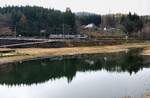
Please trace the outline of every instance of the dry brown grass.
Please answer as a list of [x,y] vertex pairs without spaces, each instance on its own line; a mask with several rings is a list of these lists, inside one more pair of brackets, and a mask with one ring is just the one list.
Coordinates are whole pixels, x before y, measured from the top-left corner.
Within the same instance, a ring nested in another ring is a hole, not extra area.
[[[1,57],[0,60],[0,64],[3,63],[13,62],[18,61],[26,60],[39,57],[43,57],[56,56],[67,55],[84,54],[102,53],[111,53],[125,51],[129,48],[135,48],[150,47],[150,43],[149,42],[147,43],[137,43],[131,44],[117,45],[107,46],[103,46],[87,47],[80,47],[64,48],[18,48],[14,49],[19,53],[24,54],[30,54],[28,55],[24,55],[8,57]],[[5,48],[0,48],[0,50],[7,49]]]
[[149,55],[150,57],[150,48],[148,48],[143,51],[143,55]]
[[97,32],[91,31],[93,32],[87,32],[83,33],[93,38],[101,39],[102,38],[123,38],[125,36],[122,34],[114,34],[106,32]]
[[141,98],[150,98],[150,95],[145,95]]

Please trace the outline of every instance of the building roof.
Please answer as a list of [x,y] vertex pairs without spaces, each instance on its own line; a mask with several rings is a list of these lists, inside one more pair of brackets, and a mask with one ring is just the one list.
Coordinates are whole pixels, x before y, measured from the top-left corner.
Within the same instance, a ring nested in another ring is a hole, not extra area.
[[95,28],[97,26],[93,23],[91,23],[87,25],[83,28]]

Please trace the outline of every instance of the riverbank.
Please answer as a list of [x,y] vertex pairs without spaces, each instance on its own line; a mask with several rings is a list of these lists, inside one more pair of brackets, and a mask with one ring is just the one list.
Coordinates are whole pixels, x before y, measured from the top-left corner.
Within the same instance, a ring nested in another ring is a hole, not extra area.
[[150,56],[150,48],[148,48],[143,51],[143,55],[147,55]]
[[[150,55],[150,42],[146,42],[144,43],[134,43],[118,45],[105,46],[101,46],[85,47],[79,47],[63,48],[13,48],[13,51],[14,49],[17,53],[24,54],[28,54],[26,55],[20,55],[4,57],[0,57],[0,64],[9,63],[13,62],[24,61],[38,58],[51,57],[56,56],[69,55],[86,54],[103,53],[113,53],[117,52],[126,51],[130,48],[144,48],[148,49],[144,51],[143,54],[144,55]],[[0,50],[5,49],[10,49],[8,48],[0,48]]]

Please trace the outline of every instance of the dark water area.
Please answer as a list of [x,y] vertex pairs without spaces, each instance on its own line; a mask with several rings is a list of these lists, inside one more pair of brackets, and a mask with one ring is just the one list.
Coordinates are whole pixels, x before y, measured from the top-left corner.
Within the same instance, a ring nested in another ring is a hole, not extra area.
[[99,54],[85,55],[65,56],[49,58],[45,59],[28,61],[24,62],[19,62],[10,64],[0,65],[0,94],[1,98],[59,98],[121,98],[125,96],[130,96],[136,98],[140,98],[144,94],[150,91],[150,56],[140,56],[141,49],[132,49],[129,51],[119,53],[109,54]]

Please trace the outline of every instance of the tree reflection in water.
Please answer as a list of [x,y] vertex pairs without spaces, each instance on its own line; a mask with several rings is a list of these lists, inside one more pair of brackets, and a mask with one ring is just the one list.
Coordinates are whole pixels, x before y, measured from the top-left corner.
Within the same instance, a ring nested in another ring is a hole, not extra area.
[[140,51],[140,49],[131,49],[128,53],[124,53],[106,54],[101,54],[85,55],[67,56],[63,57],[59,57],[51,58],[40,60],[26,61],[26,62],[1,65],[0,68],[0,84],[13,85],[18,85],[23,84],[30,85],[34,83],[41,83],[49,80],[53,80],[58,79],[62,77],[66,77],[69,83],[70,82],[71,82],[73,78],[76,74],[76,72],[81,71],[81,72],[92,71],[99,71],[103,69],[110,72],[129,72],[131,75],[134,71],[136,73],[141,69],[145,67],[149,67],[148,64],[145,64],[145,58],[149,58],[148,57],[144,57],[139,55]]

